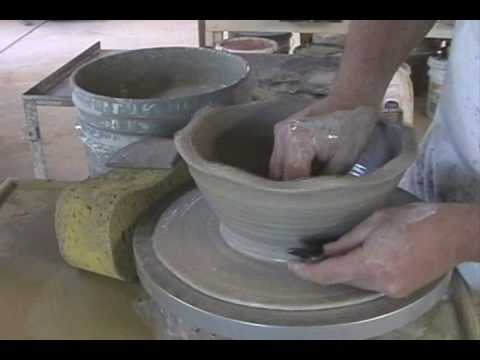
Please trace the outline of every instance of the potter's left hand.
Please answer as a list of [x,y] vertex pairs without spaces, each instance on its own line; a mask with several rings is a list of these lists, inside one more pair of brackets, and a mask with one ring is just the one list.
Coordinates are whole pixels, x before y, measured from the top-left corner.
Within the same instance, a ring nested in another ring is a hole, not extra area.
[[380,210],[337,241],[327,244],[324,249],[327,260],[313,264],[303,264],[297,263],[289,264],[289,268],[302,278],[324,285],[337,284],[341,283],[368,290],[380,292],[395,298],[408,296],[418,289],[439,278],[460,263],[470,261],[479,261],[480,247],[480,207],[464,204],[426,204],[416,203],[405,206]]
[[338,105],[335,99],[327,98],[310,106],[303,110],[276,124],[274,129],[275,141],[270,163],[270,176],[276,180],[293,180],[312,176],[312,166],[315,159],[322,167],[322,175],[343,174],[349,171],[366,145],[378,119],[375,109],[371,107],[362,106],[349,110],[338,111],[334,108]]

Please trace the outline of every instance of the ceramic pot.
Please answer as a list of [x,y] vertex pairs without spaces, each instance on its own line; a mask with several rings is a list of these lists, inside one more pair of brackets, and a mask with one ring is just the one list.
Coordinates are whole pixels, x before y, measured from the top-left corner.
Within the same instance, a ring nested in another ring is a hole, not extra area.
[[268,165],[273,146],[273,125],[305,107],[306,101],[286,101],[282,100],[200,110],[189,125],[177,133],[175,139],[177,150],[188,165],[192,176],[209,205],[219,218],[222,235],[227,243],[237,250],[263,260],[284,261],[289,259],[288,248],[299,246],[299,240],[315,237],[320,241],[335,240],[378,209],[382,208],[388,195],[396,188],[404,172],[416,158],[416,145],[412,129],[389,123],[384,127],[393,156],[384,166],[361,178],[350,176],[321,176],[292,181],[274,181],[268,178]]
[[77,126],[78,134],[86,149],[89,170],[91,176],[98,176],[111,170],[106,164],[110,156],[126,146],[149,136],[171,137],[188,123],[196,111],[208,105],[233,105],[251,101],[255,84],[254,76],[248,62],[238,56],[224,52],[204,48],[164,47],[119,52],[99,58],[80,67],[71,77],[71,84],[73,89],[72,100],[77,110],[78,120]]
[[275,41],[259,37],[238,37],[236,38],[227,39],[221,42],[217,47],[218,50],[223,50],[231,53],[244,54],[272,54],[278,51],[278,45]]

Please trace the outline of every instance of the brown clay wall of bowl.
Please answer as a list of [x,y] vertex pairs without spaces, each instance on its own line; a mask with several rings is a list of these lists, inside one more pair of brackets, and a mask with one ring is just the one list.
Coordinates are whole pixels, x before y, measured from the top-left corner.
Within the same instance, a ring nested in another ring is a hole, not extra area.
[[191,174],[212,209],[226,228],[240,238],[244,250],[254,256],[283,260],[287,259],[287,249],[297,245],[300,239],[316,236],[325,239],[334,239],[343,234],[383,205],[387,197],[396,187],[407,167],[415,158],[415,148],[412,144],[413,133],[408,130],[398,132],[392,128],[388,133],[399,154],[379,171],[360,179],[346,176],[329,177],[321,176],[304,180],[284,182],[272,181],[267,178],[269,158],[273,147],[273,125],[305,106],[304,102],[272,102],[250,104],[213,110],[205,110],[197,115],[189,126],[177,134],[176,140],[177,148],[190,167]]

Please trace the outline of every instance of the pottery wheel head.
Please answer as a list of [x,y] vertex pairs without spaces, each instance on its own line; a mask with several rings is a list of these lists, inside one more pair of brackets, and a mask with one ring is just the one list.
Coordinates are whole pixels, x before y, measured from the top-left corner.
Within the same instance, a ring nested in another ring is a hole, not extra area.
[[[183,319],[196,328],[201,328],[228,338],[243,339],[362,339],[374,337],[401,327],[421,316],[440,300],[448,288],[449,276],[428,286],[406,299],[391,299],[375,294],[341,286],[319,286],[295,277],[287,271],[285,264],[258,260],[233,250],[220,236],[218,220],[198,191],[192,191],[177,200],[164,212],[165,204],[160,204],[154,216],[145,218],[136,228],[133,245],[139,278],[145,289],[161,307]],[[397,206],[418,200],[403,192],[396,191],[390,202],[389,206]]]
[[183,196],[177,201],[161,216],[153,235],[153,245],[157,259],[181,280],[197,290],[210,296],[229,302],[253,307],[284,310],[296,310],[336,308],[366,302],[381,296],[375,293],[361,291],[347,286],[336,286],[324,287],[299,279],[288,270],[286,264],[264,261],[237,251],[225,242],[220,232],[220,223],[199,191],[195,190]]

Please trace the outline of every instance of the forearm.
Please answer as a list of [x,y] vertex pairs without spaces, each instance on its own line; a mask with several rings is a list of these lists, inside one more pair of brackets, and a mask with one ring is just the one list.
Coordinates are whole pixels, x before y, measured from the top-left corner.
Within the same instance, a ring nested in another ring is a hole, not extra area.
[[412,49],[416,47],[434,25],[435,21],[429,20],[360,20],[351,22],[346,41],[344,54],[338,75],[329,97],[336,100],[338,109],[348,110],[362,105],[371,106],[377,106],[381,101],[390,82],[398,68],[407,58]]
[[438,226],[432,226],[442,230],[437,233],[438,240],[445,237],[444,241],[438,243],[445,245],[449,243],[455,247],[451,254],[456,256],[454,261],[457,265],[464,262],[480,262],[480,206],[475,204],[446,203],[439,205],[438,220]]

